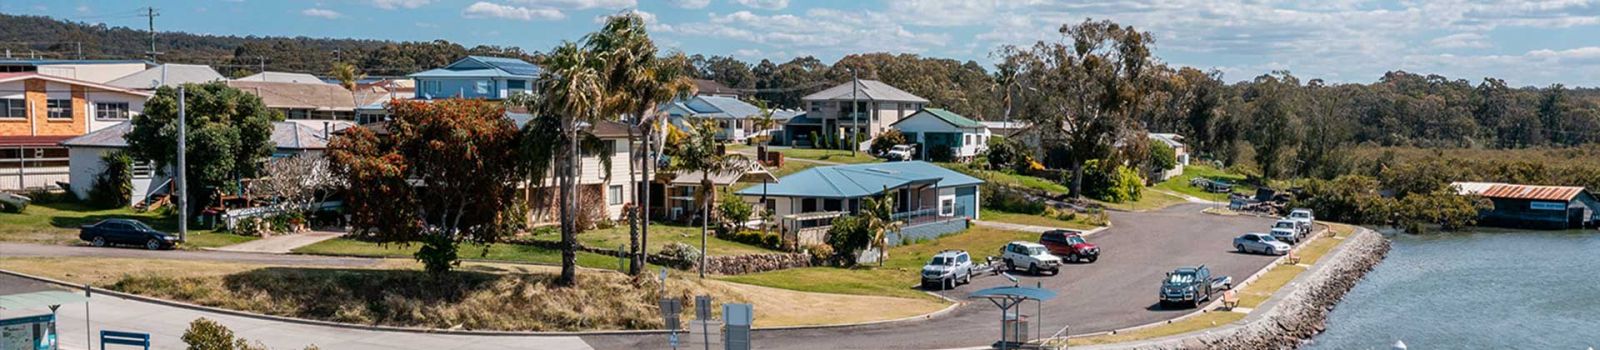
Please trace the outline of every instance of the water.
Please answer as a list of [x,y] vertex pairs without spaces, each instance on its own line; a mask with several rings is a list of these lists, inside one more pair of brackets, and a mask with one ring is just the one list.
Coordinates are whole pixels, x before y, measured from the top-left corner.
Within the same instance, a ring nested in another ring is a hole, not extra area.
[[1571,349],[1600,348],[1600,233],[1593,231],[1485,231],[1481,232],[1425,236],[1392,235],[1393,245],[1388,257],[1359,283],[1329,315],[1327,332],[1315,338],[1307,349],[1387,349],[1399,339],[1413,349]]

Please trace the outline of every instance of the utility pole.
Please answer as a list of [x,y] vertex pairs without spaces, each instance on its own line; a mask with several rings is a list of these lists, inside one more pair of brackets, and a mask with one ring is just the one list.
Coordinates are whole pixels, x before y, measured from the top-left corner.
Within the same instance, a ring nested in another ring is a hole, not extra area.
[[85,59],[84,58],[81,45],[81,41],[76,41],[75,44],[77,56],[77,59],[81,60]]
[[857,95],[859,88],[859,81],[856,70],[853,66],[850,70],[852,75],[852,121],[851,138],[847,143],[850,148],[852,156],[856,156],[858,146],[856,144],[859,139],[859,133],[860,127],[859,122],[859,99]]
[[262,80],[265,81],[267,80],[265,74],[265,70],[264,66],[265,58],[264,56],[257,56],[258,60],[258,73],[263,73],[262,76]]
[[149,58],[152,62],[156,61],[158,53],[156,47],[156,32],[154,29],[154,18],[160,15],[154,7],[146,7],[146,14],[140,15],[148,18],[148,25],[150,49],[148,53]]
[[179,94],[178,102],[179,112],[177,145],[177,177],[179,217],[179,242],[186,242],[186,237],[188,225],[188,208],[186,180],[186,91],[184,86],[180,85],[178,90]]

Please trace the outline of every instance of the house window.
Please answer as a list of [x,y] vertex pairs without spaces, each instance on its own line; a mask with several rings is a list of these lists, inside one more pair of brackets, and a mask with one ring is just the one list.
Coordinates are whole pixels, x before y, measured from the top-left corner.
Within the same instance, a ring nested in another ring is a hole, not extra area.
[[425,91],[436,94],[442,89],[440,81],[424,81],[424,87]]
[[623,203],[623,185],[611,185],[608,189],[608,205],[619,205]]
[[26,101],[22,99],[0,99],[0,117],[7,118],[26,118]]
[[475,82],[475,90],[474,90],[476,94],[488,94],[490,90],[490,81],[484,80],[480,80]]
[[973,136],[971,135],[965,135],[964,138],[964,145],[969,146],[973,144]]
[[48,118],[53,119],[72,119],[72,104],[70,99],[49,99],[47,103]]
[[940,206],[942,211],[940,211],[942,216],[950,216],[954,215],[955,210],[954,201],[953,199],[943,199]]
[[764,206],[767,213],[776,213],[776,199],[769,198],[764,201]]
[[507,80],[507,88],[513,90],[527,90],[527,80]]
[[152,162],[148,160],[141,160],[135,159],[132,164],[132,174],[135,179],[146,179],[152,176],[154,168]]
[[829,211],[841,211],[843,208],[841,200],[837,199],[824,199],[824,210]]
[[822,109],[821,103],[816,102],[812,102],[810,103],[809,103],[811,112],[818,112]]
[[310,119],[310,111],[305,109],[288,109],[286,115],[286,119]]
[[808,213],[817,211],[817,204],[815,198],[804,198],[801,202],[801,213]]
[[116,103],[96,103],[96,109],[95,113],[97,119],[127,119],[129,115],[129,104],[125,102],[118,102]]

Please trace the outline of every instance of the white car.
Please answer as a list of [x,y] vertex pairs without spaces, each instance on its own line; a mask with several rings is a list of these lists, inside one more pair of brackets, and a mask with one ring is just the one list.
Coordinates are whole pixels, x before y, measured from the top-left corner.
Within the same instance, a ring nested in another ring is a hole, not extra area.
[[1307,230],[1311,230],[1314,226],[1315,220],[1314,212],[1310,209],[1302,208],[1296,208],[1291,211],[1287,217],[1289,219],[1302,222],[1307,228]]
[[1236,250],[1242,253],[1261,253],[1273,255],[1283,255],[1288,254],[1291,248],[1289,244],[1277,240],[1270,235],[1261,233],[1247,233],[1234,239],[1234,246]]
[[1032,275],[1039,275],[1043,271],[1049,271],[1052,276],[1058,274],[1063,261],[1058,257],[1050,254],[1045,246],[1037,243],[1022,241],[1014,241],[1009,243],[1001,249],[1002,258],[1008,270],[1016,270],[1023,267]]
[[915,152],[915,147],[912,145],[895,145],[885,152],[884,157],[891,160],[904,161],[912,160]]
[[1293,228],[1282,228],[1274,227],[1269,231],[1269,235],[1276,240],[1288,244],[1297,244],[1300,239],[1299,231]]

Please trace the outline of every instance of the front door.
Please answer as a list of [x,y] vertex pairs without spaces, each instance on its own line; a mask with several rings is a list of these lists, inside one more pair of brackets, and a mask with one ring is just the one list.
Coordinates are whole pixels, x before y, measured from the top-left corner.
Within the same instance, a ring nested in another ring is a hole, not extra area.
[[1586,217],[1584,208],[1576,206],[1573,206],[1568,208],[1568,214],[1569,220],[1567,228],[1583,228],[1584,222]]

